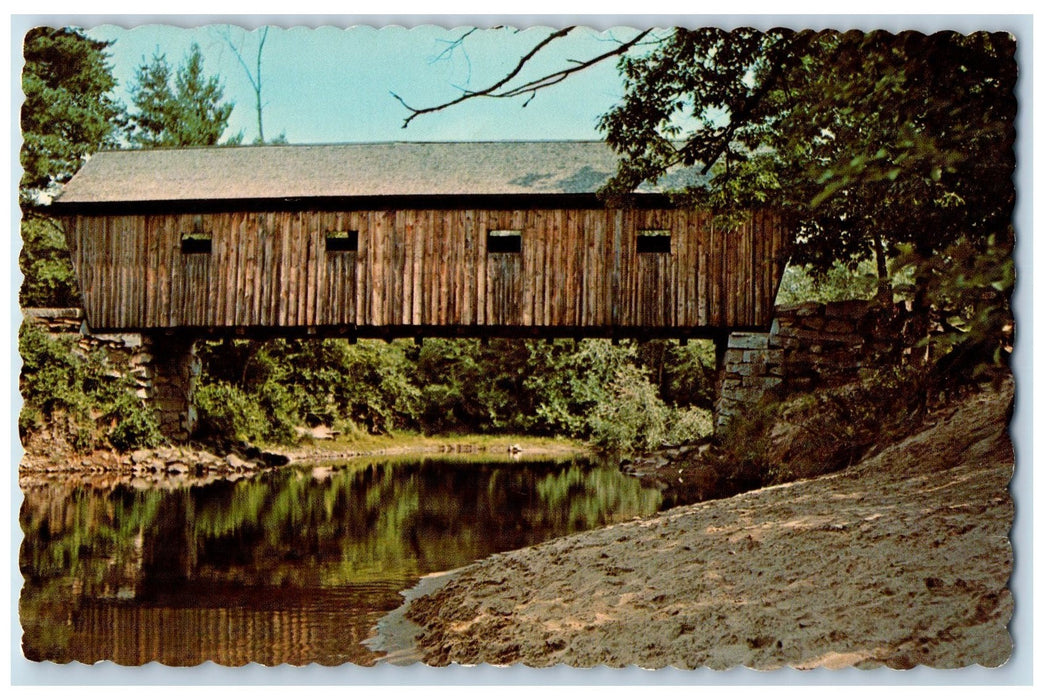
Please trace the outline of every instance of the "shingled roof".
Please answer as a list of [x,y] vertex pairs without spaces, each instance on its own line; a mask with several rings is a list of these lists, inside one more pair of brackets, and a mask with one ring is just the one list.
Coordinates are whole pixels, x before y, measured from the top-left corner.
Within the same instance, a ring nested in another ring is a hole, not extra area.
[[[618,156],[602,141],[539,141],[535,142],[406,142],[324,145],[282,145],[107,151],[95,154],[67,184],[54,202],[61,206],[82,204],[371,197],[578,195],[595,193],[616,170]],[[682,169],[671,173],[655,187],[643,186],[637,191],[652,193],[683,186],[700,179],[694,169]]]

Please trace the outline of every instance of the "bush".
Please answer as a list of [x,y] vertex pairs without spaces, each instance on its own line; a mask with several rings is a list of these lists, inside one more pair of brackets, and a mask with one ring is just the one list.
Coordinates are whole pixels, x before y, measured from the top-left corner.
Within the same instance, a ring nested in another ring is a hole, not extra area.
[[666,442],[670,411],[648,379],[647,374],[639,368],[629,365],[620,368],[615,375],[605,399],[596,406],[590,421],[591,440],[598,448],[608,451],[625,453],[635,450],[643,451],[657,448]]
[[263,440],[268,430],[268,418],[259,403],[240,389],[224,382],[199,385],[194,394],[194,404],[197,416],[196,429],[196,437],[207,440],[219,440],[230,439],[241,442],[253,442]]
[[20,305],[24,307],[67,307],[80,305],[79,293],[70,257],[62,231],[54,220],[40,217],[24,219],[21,224],[22,248],[19,258],[19,265],[24,277],[19,294]]
[[[513,339],[428,339],[419,347],[408,341],[362,341],[353,345],[343,340],[275,340],[262,343],[228,340],[199,348],[205,369],[197,394],[198,436],[207,440],[235,434],[239,439],[294,440],[296,424],[347,426],[371,433],[386,433],[396,429],[420,429],[428,433],[473,432],[511,432],[591,439],[602,448],[616,450],[648,449],[666,442],[682,442],[704,436],[711,424],[706,412],[689,408],[708,405],[710,346],[696,343],[684,348],[663,342],[641,345],[628,341],[615,346],[606,340],[536,341]],[[655,363],[658,386],[650,383],[646,363]],[[661,397],[666,390],[681,409],[670,408]],[[267,429],[257,422],[260,414],[273,424]],[[633,416],[621,413],[634,407]]]
[[157,420],[144,401],[135,395],[135,388],[124,372],[114,366],[103,350],[84,355],[71,338],[53,338],[42,328],[32,323],[23,323],[19,333],[19,349],[23,363],[20,379],[23,406],[19,421],[20,435],[25,438],[49,423],[77,449],[85,451],[107,444],[120,450],[154,446],[161,441]]
[[711,435],[714,431],[713,412],[707,409],[693,407],[672,409],[668,421],[668,432],[666,440],[668,444],[677,445],[695,442]]
[[139,400],[128,392],[123,392],[119,396],[105,418],[116,424],[107,433],[108,442],[118,450],[127,451],[143,447],[155,447],[163,441],[157,420],[152,412],[144,408]]

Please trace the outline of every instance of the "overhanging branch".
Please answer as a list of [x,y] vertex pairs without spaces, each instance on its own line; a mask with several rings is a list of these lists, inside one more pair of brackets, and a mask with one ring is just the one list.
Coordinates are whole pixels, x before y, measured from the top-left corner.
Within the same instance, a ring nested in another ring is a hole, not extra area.
[[575,28],[571,26],[556,31],[546,37],[519,59],[514,67],[502,78],[486,88],[478,90],[462,90],[462,94],[454,99],[431,107],[419,108],[412,107],[399,95],[393,92],[390,94],[411,113],[403,122],[403,128],[407,127],[415,117],[440,111],[478,97],[509,98],[528,95],[523,107],[535,97],[536,92],[561,82],[570,76],[609,58],[621,55],[637,44],[650,33],[651,29],[644,30],[628,41],[621,43],[613,49],[584,61],[570,60],[570,66],[513,87],[506,87],[532,61],[535,56],[555,41],[562,38]]

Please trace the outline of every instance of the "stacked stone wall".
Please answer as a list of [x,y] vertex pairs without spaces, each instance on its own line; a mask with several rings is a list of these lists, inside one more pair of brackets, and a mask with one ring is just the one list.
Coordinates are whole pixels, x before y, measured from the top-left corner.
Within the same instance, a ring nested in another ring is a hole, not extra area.
[[856,300],[830,303],[808,303],[777,307],[770,331],[766,333],[738,332],[730,334],[721,369],[721,384],[716,409],[716,428],[721,429],[734,416],[770,397],[775,398],[855,381],[863,368],[912,359],[917,341],[924,336],[927,325],[923,317],[913,312],[904,304],[885,306],[869,301]]
[[183,441],[189,438],[195,423],[195,417],[190,398],[200,371],[200,363],[195,354],[193,340],[172,336],[153,336],[136,333],[107,334],[91,333],[85,324],[82,309],[76,308],[31,308],[22,310],[25,320],[40,325],[53,337],[73,337],[75,351],[85,357],[97,351],[105,352],[111,366],[111,379],[116,380],[129,379],[137,396],[147,401],[149,407],[155,412],[161,431],[165,437],[175,441]]

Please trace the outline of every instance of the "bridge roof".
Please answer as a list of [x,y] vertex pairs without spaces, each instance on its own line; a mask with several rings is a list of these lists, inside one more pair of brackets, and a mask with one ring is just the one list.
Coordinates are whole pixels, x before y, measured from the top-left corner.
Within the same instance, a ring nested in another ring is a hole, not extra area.
[[[117,203],[334,198],[588,195],[596,192],[616,170],[618,157],[605,143],[597,141],[533,141],[527,142],[405,142],[323,145],[279,145],[107,151],[95,154],[67,184],[55,201],[60,207]],[[703,180],[696,168],[679,168],[665,176],[656,186],[644,184],[638,193],[658,193]]]

